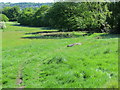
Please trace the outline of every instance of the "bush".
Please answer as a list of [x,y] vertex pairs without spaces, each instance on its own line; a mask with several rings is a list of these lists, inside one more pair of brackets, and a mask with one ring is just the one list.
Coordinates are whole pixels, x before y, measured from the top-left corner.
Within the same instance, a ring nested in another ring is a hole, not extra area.
[[9,21],[9,19],[6,15],[2,14],[0,14],[1,18],[2,17],[0,21],[4,21],[5,22]]

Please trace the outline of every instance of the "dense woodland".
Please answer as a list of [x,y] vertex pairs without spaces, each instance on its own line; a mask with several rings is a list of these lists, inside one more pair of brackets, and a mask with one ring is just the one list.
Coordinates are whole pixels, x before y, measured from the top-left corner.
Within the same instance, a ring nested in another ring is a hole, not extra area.
[[56,28],[60,30],[61,31],[83,31],[102,32],[116,33],[120,33],[120,9],[119,11],[120,6],[120,2],[104,2],[106,3],[100,2],[84,2],[80,3],[68,2],[58,2],[51,5],[43,5],[38,8],[39,7],[35,8],[30,7],[22,9],[21,10],[19,6],[9,7],[4,7],[1,13],[7,16],[2,16],[6,19],[2,21],[6,21],[8,20],[13,21],[17,21],[22,25],[38,27],[47,27]]

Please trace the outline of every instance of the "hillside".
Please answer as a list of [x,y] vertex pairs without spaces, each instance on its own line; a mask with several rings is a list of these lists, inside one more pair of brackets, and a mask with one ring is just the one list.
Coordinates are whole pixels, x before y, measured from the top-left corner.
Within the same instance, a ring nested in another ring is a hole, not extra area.
[[27,2],[19,3],[2,3],[4,2],[0,3],[0,7],[1,5],[4,9],[4,7],[8,7],[19,6],[22,10],[22,8],[31,7],[35,7],[33,8],[38,7],[39,7],[43,5],[52,5],[54,3],[25,3]]
[[[7,23],[7,27],[2,34],[3,35],[2,42],[2,55],[3,59],[2,64],[2,87],[5,88],[60,88],[117,88],[118,86],[118,35],[109,34],[105,33],[95,33],[89,36],[83,36],[84,32],[59,32],[56,30],[49,30],[44,28],[26,27],[21,26],[20,27],[18,23],[14,23],[11,22]],[[72,44],[74,43],[83,43],[80,45],[76,45],[72,47],[67,47],[67,45]]]

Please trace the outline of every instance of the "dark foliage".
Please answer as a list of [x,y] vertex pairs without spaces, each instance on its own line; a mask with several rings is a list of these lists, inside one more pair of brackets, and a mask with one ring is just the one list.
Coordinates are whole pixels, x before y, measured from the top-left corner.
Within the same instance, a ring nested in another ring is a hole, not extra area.
[[[60,30],[61,31],[83,31],[96,32],[100,32],[120,33],[120,2],[113,3],[113,2],[106,3],[100,2],[85,2],[81,3],[67,2],[56,2],[58,3],[54,3],[52,6],[48,5],[44,5],[39,8],[25,8],[20,11],[20,8],[16,6],[17,7],[5,7],[2,12],[4,14],[11,20],[13,21],[18,20],[18,21],[21,25],[43,27],[47,27],[56,28]],[[30,3],[29,3],[30,5],[32,4]]]
[[13,7],[7,7],[3,8],[2,13],[6,15],[9,19],[11,21],[17,21],[19,13],[20,13],[20,8],[17,6]]
[[108,5],[109,9],[112,13],[110,17],[109,16],[107,20],[108,22],[111,27],[110,33],[113,33],[120,34],[120,2],[114,2],[116,3],[113,2]]

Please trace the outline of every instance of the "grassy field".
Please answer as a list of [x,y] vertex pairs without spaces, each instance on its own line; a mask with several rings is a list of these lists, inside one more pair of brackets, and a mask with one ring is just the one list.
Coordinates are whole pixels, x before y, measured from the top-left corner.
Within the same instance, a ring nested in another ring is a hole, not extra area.
[[[10,22],[8,23],[7,24],[7,28],[3,30],[2,35],[2,59],[3,57],[2,64],[2,87],[5,88],[20,88],[18,87],[27,88],[114,88],[118,87],[118,35],[107,34],[99,33],[95,33],[91,35],[89,35],[83,36],[84,32],[59,32],[56,30],[50,30],[47,28],[31,27],[27,27],[19,26],[19,24]],[[82,45],[76,45],[72,47],[67,47],[67,45],[72,44],[74,43],[82,43]]]

